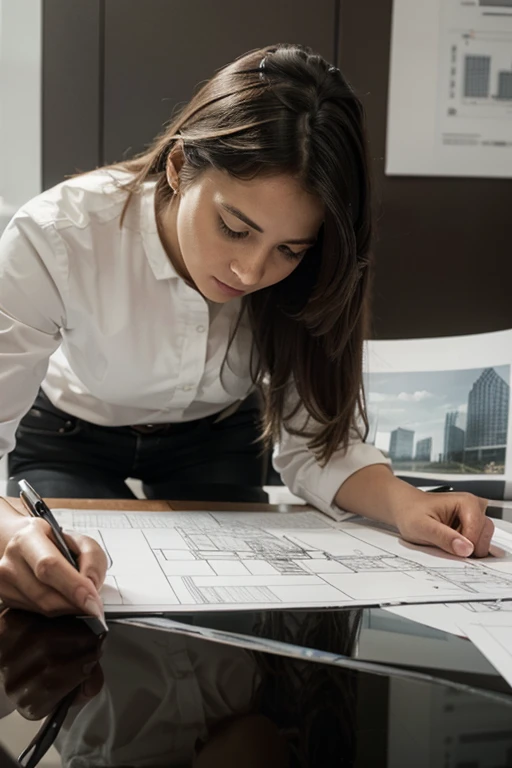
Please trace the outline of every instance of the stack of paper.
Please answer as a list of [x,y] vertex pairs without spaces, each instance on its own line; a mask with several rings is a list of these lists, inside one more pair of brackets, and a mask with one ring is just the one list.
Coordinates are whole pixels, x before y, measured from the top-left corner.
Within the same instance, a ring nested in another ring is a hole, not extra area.
[[[99,542],[113,561],[102,591],[107,616],[171,612],[175,614],[205,611],[377,606],[413,606],[400,612],[412,619],[435,613],[436,626],[473,637],[493,664],[490,647],[497,648],[507,631],[512,641],[512,611],[501,610],[500,625],[496,624],[497,607],[512,605],[504,601],[512,600],[512,535],[505,523],[497,530],[491,556],[478,560],[458,558],[434,548],[417,546],[403,541],[393,529],[358,517],[339,523],[316,511],[288,513],[248,512],[123,512],[62,510],[55,512],[62,526],[88,534]],[[499,670],[512,683],[512,677],[500,653]],[[481,629],[485,624],[487,630],[484,641]]]

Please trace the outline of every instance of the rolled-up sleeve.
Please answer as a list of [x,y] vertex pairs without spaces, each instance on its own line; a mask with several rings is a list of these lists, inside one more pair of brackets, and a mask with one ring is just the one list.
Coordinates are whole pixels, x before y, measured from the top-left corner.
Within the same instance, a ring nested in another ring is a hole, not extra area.
[[[290,491],[321,511],[333,517],[339,517],[340,511],[334,500],[337,493],[341,486],[352,474],[365,467],[374,464],[385,464],[390,466],[391,462],[374,446],[363,442],[357,435],[351,440],[346,450],[340,449],[336,451],[326,465],[322,466],[307,445],[309,438],[304,438],[293,435],[283,428],[281,432],[281,439],[273,458],[274,467]],[[304,421],[304,411],[300,411],[298,418],[293,418],[294,425]]]
[[12,450],[15,444],[15,431],[20,420],[34,402],[39,387],[47,371],[49,358],[61,342],[61,329],[65,324],[65,303],[68,281],[68,262],[66,248],[52,223],[39,223],[27,210],[21,209],[9,224],[0,238],[0,456]]

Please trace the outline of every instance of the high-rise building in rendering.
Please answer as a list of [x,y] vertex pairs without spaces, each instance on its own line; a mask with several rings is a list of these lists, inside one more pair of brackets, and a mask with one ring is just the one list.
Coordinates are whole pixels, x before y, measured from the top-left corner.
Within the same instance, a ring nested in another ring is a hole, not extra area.
[[444,449],[443,458],[445,462],[462,462],[464,457],[465,431],[456,425],[459,414],[458,410],[452,412],[447,412],[445,417],[444,438]]
[[432,437],[428,437],[418,441],[416,445],[415,458],[416,461],[431,462],[432,446]]
[[389,455],[392,460],[412,460],[413,453],[414,431],[402,428],[398,428],[391,432]]
[[503,463],[505,459],[508,419],[510,387],[496,372],[493,368],[486,368],[475,382],[469,394],[465,446],[465,462],[493,461],[499,463]]

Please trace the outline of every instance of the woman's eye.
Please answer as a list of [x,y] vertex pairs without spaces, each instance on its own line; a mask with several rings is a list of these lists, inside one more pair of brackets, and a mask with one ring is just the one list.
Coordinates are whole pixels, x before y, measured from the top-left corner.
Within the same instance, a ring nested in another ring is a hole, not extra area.
[[224,234],[231,238],[236,239],[242,238],[246,237],[249,233],[247,231],[239,232],[233,230],[228,227],[220,215],[219,218],[219,225]]
[[301,260],[307,252],[306,250],[299,252],[294,252],[287,248],[283,248],[281,252],[288,260],[295,261]]
[[[232,239],[241,239],[245,238],[249,235],[248,231],[237,232],[228,227],[224,220],[219,215],[219,226],[222,232],[228,237]],[[281,246],[280,250],[287,259],[291,261],[299,261],[307,253],[307,249],[297,253],[292,251],[285,246]]]

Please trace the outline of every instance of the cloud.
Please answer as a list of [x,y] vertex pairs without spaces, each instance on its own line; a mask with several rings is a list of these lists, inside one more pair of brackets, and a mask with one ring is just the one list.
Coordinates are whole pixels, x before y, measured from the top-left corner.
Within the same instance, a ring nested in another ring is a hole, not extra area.
[[395,396],[376,392],[370,392],[368,399],[370,403],[376,403],[389,401],[393,401],[395,398]]
[[409,402],[420,402],[434,397],[433,394],[425,390],[417,391],[411,393],[401,392],[398,396],[398,400]]
[[404,402],[421,402],[434,397],[433,394],[425,390],[417,391],[411,393],[405,392],[401,392],[398,394],[390,394],[375,392],[369,392],[369,402],[374,403],[395,402],[399,401]]

